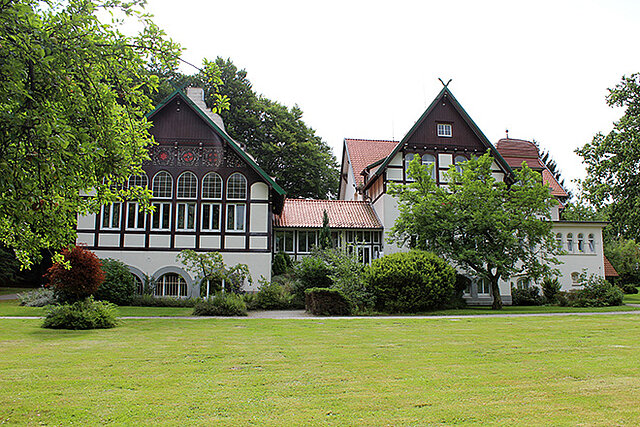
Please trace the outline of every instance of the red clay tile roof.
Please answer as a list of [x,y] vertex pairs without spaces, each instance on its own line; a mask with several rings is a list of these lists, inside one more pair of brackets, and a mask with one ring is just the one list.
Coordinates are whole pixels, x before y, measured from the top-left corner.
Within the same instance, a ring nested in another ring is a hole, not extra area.
[[551,195],[559,197],[569,197],[568,193],[566,192],[558,182],[550,171],[546,167],[542,172],[542,178],[544,183],[549,185],[551,189]]
[[364,184],[364,177],[360,174],[366,167],[388,156],[400,141],[379,140],[345,139],[345,143],[352,166],[356,181],[356,185],[360,186]]
[[603,255],[604,261],[604,267],[605,277],[615,277],[619,276],[619,275],[615,269],[606,257],[606,256]]
[[539,160],[539,152],[534,143],[528,141],[515,139],[500,139],[496,145],[498,151],[512,168],[517,168],[521,167],[522,161],[526,162],[529,167],[533,169],[541,169],[545,168],[544,164]]
[[329,219],[329,227],[334,228],[383,228],[370,203],[363,201],[319,200],[295,199],[286,199],[284,203],[284,207],[281,215],[276,215],[274,227],[307,228],[321,228],[323,220],[323,213],[326,209]]

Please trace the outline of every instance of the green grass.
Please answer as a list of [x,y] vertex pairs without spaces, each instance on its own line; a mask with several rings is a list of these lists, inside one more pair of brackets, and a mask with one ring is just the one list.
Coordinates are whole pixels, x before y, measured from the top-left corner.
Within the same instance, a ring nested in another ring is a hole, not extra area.
[[0,295],[4,295],[15,294],[22,292],[28,291],[34,289],[34,288],[13,287],[0,287]]
[[626,304],[640,304],[640,287],[638,287],[639,293],[637,294],[629,294],[625,295],[623,302]]
[[[118,316],[158,316],[162,317],[171,316],[191,316],[193,309],[192,307],[132,307],[124,306],[118,308]],[[18,300],[10,300],[6,301],[0,301],[0,316],[43,316],[45,312],[44,308],[32,307],[26,307],[20,306]]]
[[243,320],[128,320],[115,330],[61,331],[40,329],[40,320],[0,319],[0,423],[24,425],[95,425],[108,423],[130,425],[368,425],[635,425],[640,417],[640,320],[637,315],[609,315],[593,317],[537,318],[482,318],[454,320],[387,319]]

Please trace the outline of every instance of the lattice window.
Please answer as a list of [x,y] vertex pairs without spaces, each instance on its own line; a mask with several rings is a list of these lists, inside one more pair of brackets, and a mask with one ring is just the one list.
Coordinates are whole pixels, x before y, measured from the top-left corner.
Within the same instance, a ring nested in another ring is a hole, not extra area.
[[153,179],[153,196],[159,198],[172,198],[173,181],[171,175],[165,171],[161,171],[156,174]]
[[227,199],[239,199],[243,200],[246,199],[247,193],[247,180],[242,174],[238,173],[234,173],[229,177],[227,187]]
[[178,177],[177,184],[177,198],[184,198],[195,199],[197,196],[197,186],[198,188],[197,177],[191,172],[185,172]]
[[148,186],[148,179],[147,175],[143,171],[142,175],[132,175],[129,179],[128,184],[129,188],[134,187],[141,187],[143,188]]
[[187,297],[187,284],[183,277],[178,274],[174,273],[167,273],[160,277],[156,282],[155,290],[154,295],[158,296],[162,296]]
[[218,174],[214,172],[210,172],[203,177],[202,184],[202,198],[207,199],[221,199],[222,197],[223,183],[222,178]]

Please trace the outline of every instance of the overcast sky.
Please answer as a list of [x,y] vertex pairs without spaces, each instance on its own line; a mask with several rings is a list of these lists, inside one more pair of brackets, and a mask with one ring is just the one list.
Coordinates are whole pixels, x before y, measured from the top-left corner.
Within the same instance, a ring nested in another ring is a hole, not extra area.
[[304,113],[304,119],[333,149],[339,160],[344,138],[401,139],[441,89],[439,78],[452,81],[449,88],[486,136],[494,143],[509,129],[509,137],[538,141],[556,160],[567,182],[585,175],[575,149],[590,141],[595,133],[609,131],[621,112],[605,105],[606,89],[617,84],[622,75],[640,71],[640,1],[619,1],[405,1],[243,1],[149,0],[147,9],[154,14],[156,23],[185,48],[184,59],[196,63],[219,56],[232,59],[236,66],[246,69],[255,91],[289,106],[298,104]]

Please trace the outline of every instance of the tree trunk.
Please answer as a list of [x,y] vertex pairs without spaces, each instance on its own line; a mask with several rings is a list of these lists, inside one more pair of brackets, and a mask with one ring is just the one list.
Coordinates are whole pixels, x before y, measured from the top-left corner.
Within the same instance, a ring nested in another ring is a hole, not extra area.
[[492,309],[496,310],[500,310],[503,306],[499,288],[498,283],[499,277],[497,276],[495,276],[490,277],[491,286],[491,290],[493,294],[493,298]]

